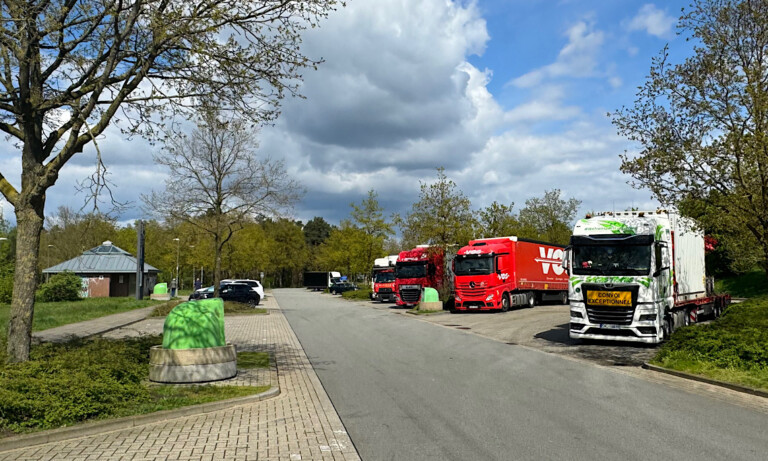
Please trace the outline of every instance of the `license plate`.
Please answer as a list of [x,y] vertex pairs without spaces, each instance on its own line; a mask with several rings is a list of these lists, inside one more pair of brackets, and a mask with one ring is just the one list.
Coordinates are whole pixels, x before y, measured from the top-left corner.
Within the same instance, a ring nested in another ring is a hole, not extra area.
[[399,288],[404,289],[417,289],[417,290],[421,288],[421,286],[419,285],[403,285]]
[[621,306],[632,307],[632,301],[631,292],[627,291],[587,291],[587,302],[592,305],[615,306]]
[[607,324],[600,324],[599,327],[601,329],[610,329],[617,330],[621,328],[619,325]]

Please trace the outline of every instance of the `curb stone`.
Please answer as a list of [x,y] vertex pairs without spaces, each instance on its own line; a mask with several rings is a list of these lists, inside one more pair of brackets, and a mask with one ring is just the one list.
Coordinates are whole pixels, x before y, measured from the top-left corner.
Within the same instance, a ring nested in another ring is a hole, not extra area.
[[679,377],[718,386],[732,390],[757,396],[768,398],[768,392],[762,390],[736,384],[729,383],[704,377],[697,375],[665,368],[650,364],[646,362],[647,363],[643,363],[642,368]]
[[264,392],[258,394],[185,407],[146,414],[113,419],[109,420],[87,422],[73,426],[60,428],[36,433],[13,436],[0,441],[0,452],[8,451],[43,444],[88,436],[130,428],[178,418],[209,413],[241,405],[253,403],[280,395],[280,389],[277,385]]

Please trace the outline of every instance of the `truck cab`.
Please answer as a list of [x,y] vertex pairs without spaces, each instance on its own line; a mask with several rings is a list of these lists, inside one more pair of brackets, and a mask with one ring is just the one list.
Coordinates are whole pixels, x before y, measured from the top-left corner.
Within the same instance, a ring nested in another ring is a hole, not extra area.
[[427,287],[438,289],[442,287],[443,267],[443,252],[438,248],[434,248],[427,245],[421,245],[413,249],[401,252],[395,266],[395,301],[398,306],[411,307],[418,305],[421,299],[422,288]]
[[606,212],[580,220],[576,225],[563,263],[569,273],[570,324],[569,333],[571,338],[584,338],[652,343],[662,342],[678,327],[696,321],[699,316],[715,313],[728,299],[707,292],[704,259],[704,243],[703,234],[692,221],[670,212],[658,211]]
[[375,274],[374,279],[374,283],[373,298],[381,302],[395,302],[395,273],[394,269],[380,271]]

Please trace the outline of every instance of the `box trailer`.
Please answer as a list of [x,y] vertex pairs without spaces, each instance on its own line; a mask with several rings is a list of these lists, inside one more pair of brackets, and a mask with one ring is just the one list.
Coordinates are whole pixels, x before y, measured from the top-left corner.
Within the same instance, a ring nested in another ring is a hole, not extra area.
[[705,245],[703,232],[694,221],[665,210],[651,211],[605,212],[594,216],[590,215],[576,223],[570,245],[563,262],[570,275],[569,291],[570,303],[570,337],[650,343],[658,343],[667,339],[676,328],[695,322],[704,316],[718,316],[730,302],[730,296],[713,294],[713,283],[708,283],[705,270]]
[[325,272],[319,271],[309,271],[303,273],[303,283],[306,288],[317,290],[323,290],[327,289],[336,281],[340,280],[341,276],[340,272],[332,271]]
[[561,265],[564,252],[564,246],[509,236],[473,240],[459,250],[453,262],[455,302],[454,309],[458,311],[479,310],[497,310],[506,311],[513,306],[525,305],[532,307],[543,300],[552,299],[567,303],[568,277]]

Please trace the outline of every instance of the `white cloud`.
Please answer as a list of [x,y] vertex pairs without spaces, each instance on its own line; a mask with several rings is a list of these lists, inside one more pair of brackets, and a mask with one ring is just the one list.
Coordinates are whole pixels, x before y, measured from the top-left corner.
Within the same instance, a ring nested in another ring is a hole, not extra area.
[[515,86],[521,88],[528,88],[536,86],[546,79],[565,76],[572,77],[587,77],[592,76],[596,73],[597,59],[601,47],[605,38],[603,32],[594,30],[587,22],[581,21],[574,25],[567,31],[568,43],[561,49],[555,62],[527,73],[515,79],[511,83]]
[[658,9],[654,4],[645,4],[640,9],[637,14],[629,23],[629,30],[644,30],[649,34],[661,38],[670,38],[673,34],[672,29],[676,21],[675,17],[668,15],[666,11]]

